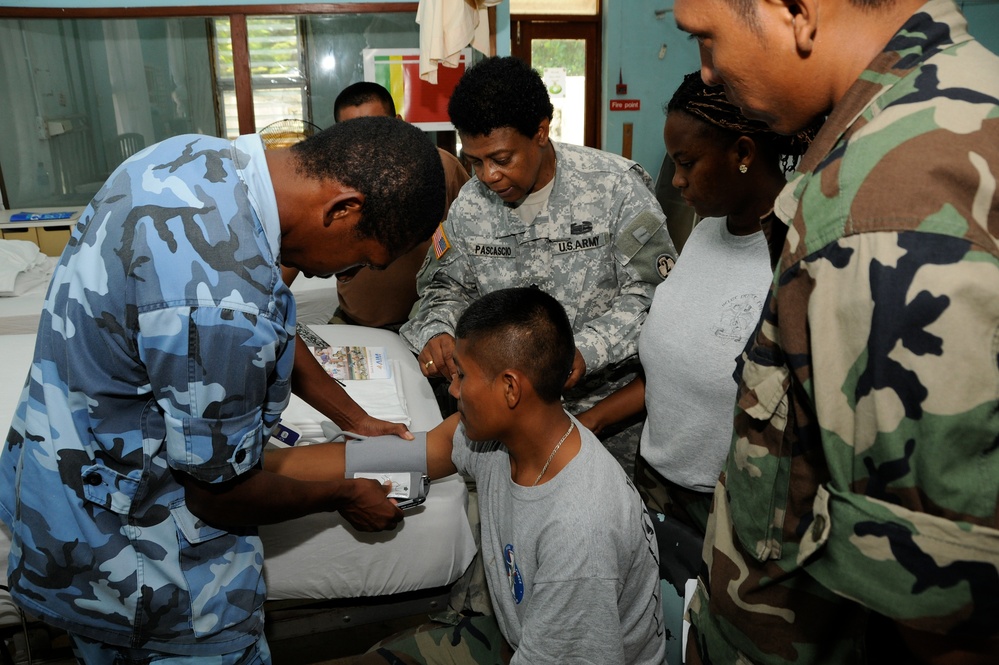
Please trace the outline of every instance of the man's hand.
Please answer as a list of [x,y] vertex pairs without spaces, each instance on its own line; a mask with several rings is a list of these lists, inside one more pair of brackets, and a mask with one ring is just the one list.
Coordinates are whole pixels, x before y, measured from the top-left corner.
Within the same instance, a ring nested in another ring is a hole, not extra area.
[[577,347],[575,354],[572,369],[564,385],[563,391],[567,391],[574,387],[583,377],[586,372],[586,363]]
[[356,530],[364,532],[371,532],[394,529],[403,518],[403,512],[397,506],[395,501],[387,498],[387,494],[391,491],[391,483],[381,484],[374,480],[368,479],[356,479],[348,481],[353,485],[352,496],[347,504],[338,511]]
[[354,424],[347,428],[350,431],[364,436],[395,435],[406,440],[413,440],[414,436],[404,424],[387,421],[375,418],[367,414],[363,414],[365,415]]
[[430,339],[418,356],[422,373],[427,377],[440,376],[449,380],[457,371],[453,358],[455,343],[454,337],[446,332]]

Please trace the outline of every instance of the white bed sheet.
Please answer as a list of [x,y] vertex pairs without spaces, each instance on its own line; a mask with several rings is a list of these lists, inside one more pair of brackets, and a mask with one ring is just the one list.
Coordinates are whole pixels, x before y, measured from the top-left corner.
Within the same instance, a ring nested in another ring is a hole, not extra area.
[[[476,550],[466,515],[467,494],[464,482],[456,475],[433,482],[425,505],[407,512],[405,522],[390,533],[364,534],[355,531],[336,514],[315,515],[260,529],[265,549],[264,575],[267,582],[269,599],[332,599],[382,595],[445,586],[458,579],[470,563]],[[331,344],[383,346],[399,373],[397,380],[405,395],[412,430],[425,431],[440,423],[441,417],[432,392],[413,357],[395,332],[352,326],[316,326],[315,330]],[[0,373],[0,427],[6,435],[33,355],[35,334],[15,334],[2,337]],[[9,533],[0,527],[0,578],[6,580]],[[14,616],[9,597],[5,592],[0,593],[0,626]]]
[[291,285],[291,290],[295,297],[296,302],[297,322],[305,324],[328,324],[338,306],[338,298],[335,278],[306,277],[300,273]]
[[49,264],[44,272],[34,272],[30,275],[23,275],[27,278],[22,283],[29,285],[20,295],[0,297],[0,334],[36,334],[40,315],[51,277],[58,259],[54,257],[50,257],[47,262]]
[[[0,297],[0,334],[36,334],[41,312],[51,275],[51,268],[44,280],[38,280],[20,296]],[[297,321],[306,324],[327,324],[334,314],[338,304],[335,279],[310,278],[300,275],[292,284],[291,288],[296,300]],[[52,258],[52,269],[58,259]]]

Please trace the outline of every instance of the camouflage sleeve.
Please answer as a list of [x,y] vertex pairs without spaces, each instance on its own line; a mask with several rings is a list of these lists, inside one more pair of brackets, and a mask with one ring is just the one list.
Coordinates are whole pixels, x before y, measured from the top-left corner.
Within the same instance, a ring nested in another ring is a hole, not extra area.
[[575,335],[576,345],[586,362],[587,372],[597,371],[636,354],[638,337],[652,300],[656,286],[663,281],[676,260],[676,252],[665,223],[665,216],[651,189],[651,182],[632,169],[620,181],[612,193],[607,212],[608,218],[613,219],[612,229],[619,289],[606,312],[588,321]]
[[224,482],[254,467],[260,459],[263,443],[291,395],[288,379],[275,381],[276,376],[289,376],[290,371],[276,372],[278,363],[289,363],[288,345],[282,343],[280,327],[266,317],[219,307],[179,307],[154,310],[140,314],[138,344],[157,403],[163,412],[168,465],[203,481]]
[[803,535],[796,560],[823,586],[917,630],[972,636],[999,635],[999,533],[997,529],[999,482],[999,263],[996,248],[954,236],[913,231],[898,233],[867,233],[847,238],[803,265],[798,279],[810,282],[807,319],[814,356],[810,389],[830,477],[814,499],[812,523]]
[[[431,338],[442,333],[453,334],[458,319],[463,311],[479,294],[457,231],[455,221],[462,219],[464,212],[460,198],[453,205],[446,221],[441,224],[432,241],[424,264],[417,277],[418,289],[420,297],[416,311],[408,322],[400,329],[399,334],[415,353],[419,353]],[[439,248],[445,249],[438,258]]]

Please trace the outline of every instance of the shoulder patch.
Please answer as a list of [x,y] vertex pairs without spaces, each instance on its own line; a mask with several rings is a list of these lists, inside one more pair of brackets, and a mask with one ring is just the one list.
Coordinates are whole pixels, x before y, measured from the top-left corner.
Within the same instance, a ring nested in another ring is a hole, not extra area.
[[615,240],[615,244],[628,260],[634,257],[665,224],[662,219],[649,210],[643,210],[628,225],[625,229],[618,234]]
[[442,223],[437,228],[432,237],[432,246],[436,259],[439,260],[447,253],[451,246],[446,236]]
[[658,256],[656,262],[657,270],[662,279],[665,280],[668,276],[675,264],[675,260],[670,256],[664,253]]

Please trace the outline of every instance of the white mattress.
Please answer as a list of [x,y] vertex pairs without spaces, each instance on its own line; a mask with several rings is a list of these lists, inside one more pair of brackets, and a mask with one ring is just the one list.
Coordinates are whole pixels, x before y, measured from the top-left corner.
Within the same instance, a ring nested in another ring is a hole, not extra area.
[[[51,275],[51,269],[46,279],[37,281],[21,295],[8,297],[0,297],[0,334],[32,334],[36,333],[43,304]],[[300,275],[292,284],[291,289],[296,298],[297,321],[306,324],[327,324],[332,317],[338,305],[335,279],[310,278]],[[52,258],[52,269],[58,259]]]
[[[376,534],[357,533],[336,514],[321,514],[260,528],[265,550],[264,573],[270,599],[328,599],[383,595],[444,586],[458,579],[475,555],[475,546],[466,516],[467,494],[463,481],[456,475],[433,482],[426,504],[408,512],[404,523],[393,531]],[[404,393],[412,429],[419,431],[430,429],[442,420],[433,395],[414,358],[394,332],[353,326],[319,326],[315,328],[330,344],[384,346],[399,375],[396,382]],[[0,352],[5,356],[0,371],[0,429],[7,433],[33,354],[35,334],[5,335]],[[6,580],[9,533],[0,528],[0,577]],[[13,616],[8,595],[0,592],[0,625],[5,625]],[[310,410],[293,396],[303,414]],[[304,427],[310,423],[291,423]]]
[[[25,279],[19,281],[19,295],[0,297],[0,334],[32,334],[36,333],[43,304],[51,276],[58,259],[51,257],[46,271],[22,275]],[[21,283],[27,286],[21,293]]]
[[306,277],[300,273],[290,286],[295,297],[298,323],[309,324],[328,324],[338,306],[338,299],[335,278]]
[[408,512],[405,521],[393,531],[373,534],[355,532],[339,515],[317,514],[300,519],[260,528],[265,556],[264,572],[269,599],[325,599],[383,595],[445,586],[458,579],[471,562],[475,549],[466,515],[467,495],[465,484],[458,475],[433,482],[426,503]]

